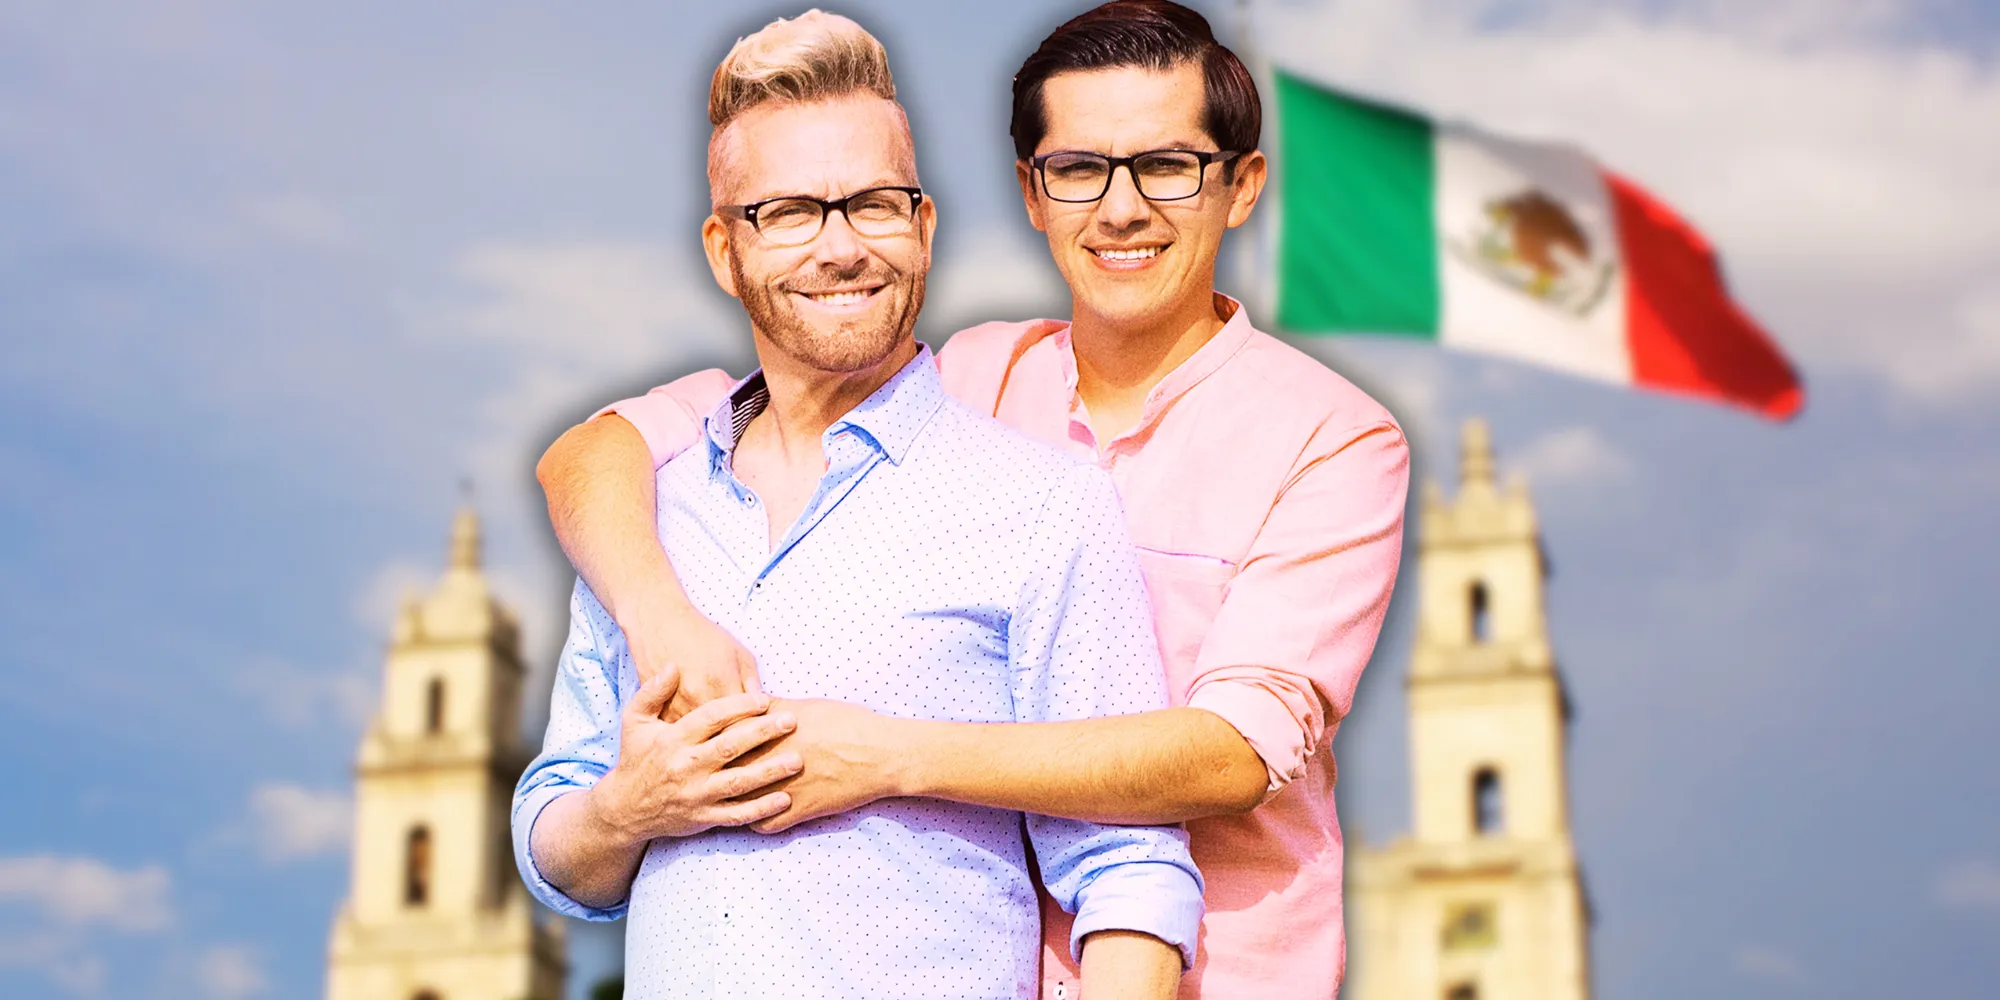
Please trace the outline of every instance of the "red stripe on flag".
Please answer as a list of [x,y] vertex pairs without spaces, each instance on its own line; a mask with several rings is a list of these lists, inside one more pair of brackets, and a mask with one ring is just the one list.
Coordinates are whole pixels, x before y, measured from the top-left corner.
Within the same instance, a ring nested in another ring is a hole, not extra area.
[[1763,329],[1730,298],[1709,241],[1670,208],[1622,176],[1604,170],[1604,179],[1612,195],[1620,242],[1628,273],[1627,328],[1635,384],[1724,400],[1781,420],[1795,415],[1803,404],[1803,388],[1795,371]]

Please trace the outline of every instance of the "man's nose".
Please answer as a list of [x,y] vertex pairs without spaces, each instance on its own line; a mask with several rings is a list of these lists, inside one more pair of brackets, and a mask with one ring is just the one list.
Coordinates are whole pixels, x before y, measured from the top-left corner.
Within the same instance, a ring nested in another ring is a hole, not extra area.
[[1107,189],[1099,202],[1097,214],[1100,222],[1108,228],[1119,231],[1134,229],[1145,224],[1152,212],[1152,206],[1139,191],[1131,166],[1122,164],[1114,168]]
[[814,258],[820,264],[845,270],[866,259],[868,251],[864,241],[849,223],[845,211],[833,210],[828,212],[821,232],[814,243]]

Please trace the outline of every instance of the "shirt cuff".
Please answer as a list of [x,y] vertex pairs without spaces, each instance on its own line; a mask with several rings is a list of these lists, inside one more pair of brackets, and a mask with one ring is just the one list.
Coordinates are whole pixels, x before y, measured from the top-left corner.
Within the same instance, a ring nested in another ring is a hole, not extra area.
[[532,851],[533,828],[543,810],[558,797],[583,790],[575,785],[552,785],[536,789],[524,795],[516,807],[513,832],[517,865],[532,895],[545,906],[559,914],[587,921],[606,922],[623,918],[629,904],[629,899],[611,908],[593,908],[577,902],[544,878],[535,862]]
[[1291,706],[1275,693],[1256,683],[1245,680],[1224,678],[1203,684],[1191,693],[1186,703],[1188,707],[1206,710],[1220,717],[1238,731],[1266,765],[1268,783],[1263,802],[1267,801],[1292,781],[1303,776],[1314,748]]
[[1201,882],[1187,867],[1167,861],[1132,861],[1109,867],[1094,877],[1081,893],[1070,940],[1071,959],[1081,963],[1084,936],[1098,931],[1125,930],[1149,934],[1180,950],[1184,970],[1193,968],[1201,920],[1204,913]]

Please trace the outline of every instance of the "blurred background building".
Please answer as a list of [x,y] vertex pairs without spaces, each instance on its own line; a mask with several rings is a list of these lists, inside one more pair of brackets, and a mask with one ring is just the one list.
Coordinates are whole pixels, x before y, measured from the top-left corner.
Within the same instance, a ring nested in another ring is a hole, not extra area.
[[358,761],[351,889],[335,920],[328,951],[328,1000],[560,1000],[566,969],[562,923],[531,900],[515,869],[509,823],[512,789],[533,755],[520,736],[524,668],[516,616],[494,597],[481,567],[480,524],[473,510],[463,509],[453,521],[448,569],[428,595],[406,600],[397,614],[383,673],[381,702],[362,739]]
[[1586,1000],[1590,995],[1588,948],[1589,911],[1569,823],[1566,730],[1570,708],[1551,648],[1545,605],[1546,566],[1536,516],[1522,477],[1497,485],[1489,426],[1478,418],[1464,424],[1458,493],[1448,500],[1435,480],[1424,485],[1416,533],[1416,634],[1407,677],[1413,831],[1379,848],[1351,839],[1347,875],[1350,977],[1344,994],[1356,1000]]

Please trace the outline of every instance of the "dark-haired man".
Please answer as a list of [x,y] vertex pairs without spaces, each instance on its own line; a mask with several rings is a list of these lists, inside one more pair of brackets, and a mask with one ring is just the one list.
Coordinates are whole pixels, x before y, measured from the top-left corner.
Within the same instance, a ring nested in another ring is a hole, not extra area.
[[[978,326],[954,336],[938,358],[948,391],[981,411],[1101,464],[1117,484],[1138,544],[1175,707],[1142,715],[1049,724],[963,725],[890,719],[845,706],[818,704],[786,742],[807,760],[787,811],[758,825],[768,831],[887,796],[924,796],[1104,822],[1185,821],[1205,879],[1207,911],[1197,963],[1181,982],[1184,997],[1332,998],[1342,975],[1341,852],[1328,747],[1379,631],[1397,568],[1407,474],[1407,446],[1390,414],[1338,375],[1250,326],[1241,306],[1213,289],[1222,233],[1247,221],[1265,182],[1260,105],[1251,77],[1196,13],[1166,0],[1115,0],[1061,25],[1029,58],[1014,81],[1013,129],[1022,199],[1072,292],[1072,320]],[[652,536],[649,468],[695,440],[692,416],[713,404],[727,379],[707,373],[662,388],[564,434],[538,468],[564,548],[633,636],[650,670],[671,659],[696,680],[689,703],[754,686],[754,666],[725,633],[690,613]],[[1045,905],[1044,997],[1077,996],[1066,915]]]

